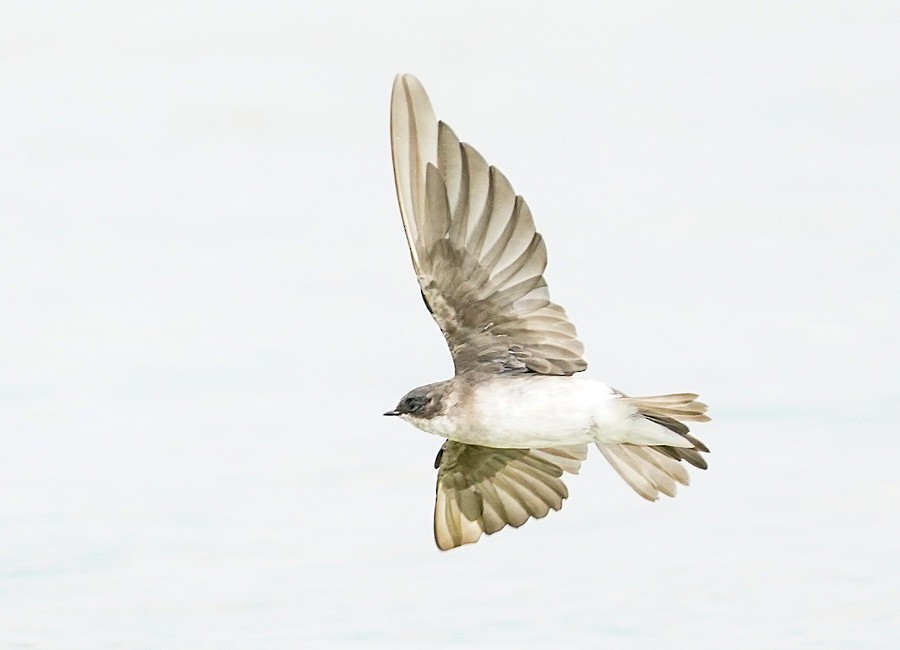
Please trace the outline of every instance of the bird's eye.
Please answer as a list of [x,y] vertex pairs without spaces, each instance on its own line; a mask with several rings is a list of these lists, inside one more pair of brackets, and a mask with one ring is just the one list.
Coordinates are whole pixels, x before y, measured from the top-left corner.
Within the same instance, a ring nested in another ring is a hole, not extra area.
[[406,400],[406,407],[410,413],[415,413],[424,410],[430,402],[429,398],[422,396],[414,396],[416,397],[411,397]]

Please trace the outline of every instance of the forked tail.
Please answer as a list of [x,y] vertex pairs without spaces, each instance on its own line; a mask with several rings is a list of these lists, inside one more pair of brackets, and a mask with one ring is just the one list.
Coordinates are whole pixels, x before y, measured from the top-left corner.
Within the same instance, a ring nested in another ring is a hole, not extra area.
[[689,393],[642,397],[623,397],[643,418],[676,434],[683,439],[683,445],[640,445],[625,443],[596,443],[599,449],[617,472],[637,493],[648,500],[655,501],[660,493],[675,497],[677,483],[689,485],[689,476],[682,460],[700,469],[707,469],[707,464],[701,453],[708,453],[709,449],[697,439],[690,435],[689,428],[684,422],[705,422],[711,420],[706,414],[707,406],[697,400],[698,395]]

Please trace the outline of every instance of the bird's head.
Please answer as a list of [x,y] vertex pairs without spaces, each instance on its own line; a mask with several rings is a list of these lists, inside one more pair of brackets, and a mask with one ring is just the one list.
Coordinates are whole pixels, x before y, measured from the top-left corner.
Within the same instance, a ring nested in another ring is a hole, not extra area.
[[406,394],[393,410],[384,413],[385,416],[399,416],[406,420],[413,419],[426,420],[438,415],[442,412],[445,382],[441,382],[416,388]]

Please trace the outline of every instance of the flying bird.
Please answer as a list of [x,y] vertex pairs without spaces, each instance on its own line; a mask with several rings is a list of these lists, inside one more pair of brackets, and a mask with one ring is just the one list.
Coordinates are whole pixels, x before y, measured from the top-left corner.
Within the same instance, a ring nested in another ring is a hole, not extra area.
[[468,144],[460,141],[448,125],[437,120],[425,89],[415,77],[404,73],[395,77],[391,101],[391,138],[394,176],[402,220],[422,298],[448,343],[455,369],[453,378],[412,389],[387,415],[400,417],[422,430],[446,438],[436,458],[437,480],[433,527],[436,544],[442,551],[478,541],[480,537],[560,509],[568,493],[562,474],[576,474],[593,442],[617,473],[643,498],[655,501],[660,493],[674,497],[677,485],[690,483],[685,463],[706,470],[705,445],[691,435],[685,422],[708,422],[707,409],[692,392],[632,398],[602,382],[579,375],[587,366],[575,329],[562,307],[551,302],[543,274],[547,261],[546,247],[524,199],[516,194],[507,178]]

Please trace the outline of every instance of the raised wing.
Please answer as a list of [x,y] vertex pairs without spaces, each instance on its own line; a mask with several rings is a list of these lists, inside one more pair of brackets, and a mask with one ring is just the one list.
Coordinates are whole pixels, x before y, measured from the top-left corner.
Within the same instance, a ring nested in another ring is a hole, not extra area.
[[509,525],[519,527],[530,518],[543,518],[551,510],[559,510],[568,493],[562,478],[564,471],[576,475],[587,454],[586,444],[544,449],[503,449],[469,445],[449,440],[444,443],[435,463],[438,470],[434,522],[435,541],[442,551],[477,541],[483,533],[490,535]]
[[495,373],[533,373],[567,375],[584,370],[583,347],[562,308],[550,302],[548,287],[542,276],[547,261],[544,241],[536,231],[528,206],[498,169],[488,165],[473,147],[461,142],[447,125],[437,121],[424,88],[412,75],[398,75],[394,82],[391,110],[391,129],[394,172],[401,213],[411,255],[424,300],[447,340],[458,373],[479,369]]

